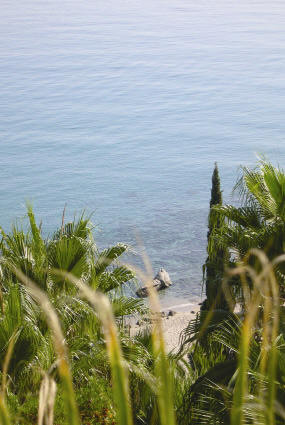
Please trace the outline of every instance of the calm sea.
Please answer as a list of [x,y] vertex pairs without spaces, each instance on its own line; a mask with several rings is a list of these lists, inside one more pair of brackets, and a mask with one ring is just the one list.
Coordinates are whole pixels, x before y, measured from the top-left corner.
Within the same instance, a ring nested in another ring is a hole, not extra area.
[[43,220],[45,232],[50,234],[60,223],[63,208],[66,202],[68,219],[83,209],[94,213],[93,222],[97,225],[96,238],[100,247],[123,240],[136,245],[135,231],[140,234],[155,271],[162,265],[168,270],[175,285],[161,297],[165,305],[195,301],[201,291],[201,266],[205,258],[208,207],[213,164],[218,160],[225,201],[231,202],[230,194],[240,164],[255,165],[258,152],[285,167],[285,1],[251,0],[200,0],[151,0],[137,1],[106,0],[30,1],[2,0],[0,14],[0,223],[7,230],[15,219],[24,217],[26,199],[32,201],[38,218]]

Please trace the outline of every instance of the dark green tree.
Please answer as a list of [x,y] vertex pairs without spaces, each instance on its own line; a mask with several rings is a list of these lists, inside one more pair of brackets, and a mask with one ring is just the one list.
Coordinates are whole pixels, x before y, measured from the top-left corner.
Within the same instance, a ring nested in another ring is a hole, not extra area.
[[[222,194],[220,186],[220,178],[217,163],[215,163],[214,170],[212,176],[212,183],[210,205],[210,209],[208,219],[208,232],[207,236],[208,242],[207,250],[208,256],[203,268],[204,282],[205,282],[206,298],[201,307],[201,310],[208,310],[212,307],[216,309],[228,310],[228,306],[223,293],[222,286],[222,280],[224,272],[224,266],[226,255],[226,251],[222,248],[217,246],[214,250],[212,248],[210,254],[210,240],[212,236],[213,228],[213,224],[212,216],[214,212],[212,207],[221,206],[222,204]],[[216,220],[215,228],[220,227],[222,223]]]
[[[210,208],[214,205],[222,205],[222,193],[220,187],[220,180],[218,168],[217,163],[215,163],[214,172],[213,170],[212,179],[211,197],[210,202]],[[209,231],[211,231],[210,224],[209,225]]]

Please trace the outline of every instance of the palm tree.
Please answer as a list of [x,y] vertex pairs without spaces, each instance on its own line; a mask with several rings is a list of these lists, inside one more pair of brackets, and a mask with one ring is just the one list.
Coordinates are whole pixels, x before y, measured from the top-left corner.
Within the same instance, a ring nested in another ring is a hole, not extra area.
[[[260,160],[258,166],[252,170],[246,167],[242,167],[242,175],[236,185],[234,190],[239,193],[242,206],[238,207],[231,205],[219,205],[213,207],[212,222],[213,228],[209,242],[209,248],[210,256],[214,254],[216,247],[226,250],[230,253],[230,266],[239,262],[245,257],[250,249],[257,248],[263,250],[270,260],[271,260],[284,253],[285,243],[285,174],[283,170],[275,167],[265,160]],[[285,280],[285,268],[284,263],[278,266],[277,272],[281,286],[283,287]],[[259,267],[255,259],[255,267]]]
[[[226,425],[230,423],[230,414],[238,372],[238,358],[240,354],[241,327],[242,323],[239,317],[233,314],[231,318],[223,321],[208,330],[207,342],[209,346],[193,345],[189,354],[192,368],[197,374],[196,380],[190,384],[185,393],[179,413],[179,425],[213,424]],[[262,341],[263,327],[255,330],[255,337],[251,338],[248,362],[248,391],[249,395],[247,403],[244,407],[246,417],[245,424],[262,423],[270,423],[265,421],[266,411],[258,412],[257,407],[260,402],[258,391],[262,382],[264,392],[269,384],[260,372],[260,360],[262,356]],[[276,385],[277,389],[275,403],[279,406],[284,406],[285,394],[285,387],[283,382],[285,370],[284,337],[284,329],[278,336],[274,342],[277,351],[276,372]],[[283,424],[284,420],[279,415],[278,409],[276,409],[276,424]],[[190,333],[190,325],[186,331]],[[259,416],[260,423],[257,419]]]
[[44,290],[55,308],[60,319],[69,349],[74,379],[79,385],[86,381],[95,366],[108,376],[109,372],[106,362],[105,345],[99,320],[88,303],[80,299],[77,289],[65,277],[67,272],[90,286],[108,295],[116,317],[121,321],[122,317],[145,309],[142,300],[124,296],[121,288],[135,276],[126,266],[118,263],[119,257],[128,250],[128,246],[121,243],[101,251],[97,247],[94,241],[90,219],[82,214],[79,219],[61,226],[50,238],[43,238],[41,228],[37,225],[32,208],[28,206],[29,227],[27,232],[15,225],[9,235],[1,229],[2,239],[0,243],[1,306],[0,323],[0,361],[2,365],[10,341],[14,337],[14,347],[9,372],[13,388],[18,394],[21,388],[24,397],[28,382],[30,390],[36,388],[41,380],[43,371],[55,369],[53,365],[55,357],[48,328],[40,310],[18,278],[17,269]]
[[[214,205],[211,210],[212,229],[209,239],[209,257],[215,258],[217,248],[229,252],[228,266],[232,267],[238,264],[250,265],[260,272],[262,267],[257,256],[247,254],[249,250],[255,248],[265,251],[271,261],[284,252],[285,234],[285,174],[283,170],[274,167],[263,159],[253,171],[243,166],[242,175],[234,189],[240,193],[241,207],[230,205]],[[230,312],[219,310],[208,316],[207,327],[201,331],[207,312],[201,311],[195,320],[191,321],[184,332],[184,344],[192,343],[189,354],[190,363],[198,378],[188,389],[181,410],[182,423],[226,424],[230,422],[230,414],[238,369],[239,346],[243,317]],[[262,346],[264,323],[260,322],[264,307],[260,306],[250,347],[248,378],[251,403],[247,407],[248,423],[255,423],[254,415],[260,414],[256,410],[256,389],[261,379],[259,371]],[[281,378],[284,373],[284,354],[282,346],[284,339],[284,327],[282,323],[285,314],[281,308],[280,332],[275,342],[278,352],[276,365],[278,370],[276,381],[278,389],[276,397],[281,406],[284,402],[284,386]],[[238,301],[246,303],[240,279],[237,275],[229,283],[240,297]],[[276,273],[280,287],[281,297],[280,304],[283,304],[282,291],[284,287],[285,275],[284,262],[276,268]],[[276,423],[283,423],[279,417]],[[250,289],[252,282],[248,279]],[[265,379],[264,383],[265,389],[267,384]],[[266,411],[261,414],[266,416]]]
[[[119,337],[129,373],[132,390],[131,394],[132,402],[136,412],[135,423],[142,424],[150,419],[155,424],[159,423],[158,414],[157,387],[154,369],[154,357],[152,352],[151,335],[148,333],[131,338],[121,325],[123,316],[145,311],[143,300],[126,297],[121,289],[134,275],[128,268],[118,262],[119,257],[127,251],[128,245],[118,244],[102,251],[98,250],[93,238],[90,220],[82,215],[78,220],[64,225],[49,238],[42,237],[41,226],[37,225],[32,209],[28,207],[29,227],[28,232],[14,225],[11,233],[7,234],[2,230],[2,240],[0,244],[1,289],[2,299],[0,318],[0,360],[2,365],[10,342],[14,337],[14,347],[8,373],[10,380],[9,390],[12,402],[9,406],[13,411],[13,400],[25,406],[31,399],[35,400],[43,372],[48,372],[58,383],[58,393],[61,398],[60,383],[58,378],[56,358],[49,329],[46,324],[42,312],[19,279],[18,269],[46,292],[60,320],[68,350],[73,379],[80,407],[84,415],[88,409],[85,404],[93,397],[95,405],[98,401],[98,384],[108,400],[103,406],[114,406],[110,393],[110,366],[107,360],[104,337],[99,319],[89,303],[81,299],[75,286],[70,282],[69,273],[92,288],[106,293],[111,302],[114,314],[118,321]],[[168,363],[175,372],[173,379],[177,388],[184,379],[185,371],[182,367],[177,367],[173,357]],[[36,413],[34,409],[29,423],[35,422]],[[92,410],[87,413],[92,416]]]

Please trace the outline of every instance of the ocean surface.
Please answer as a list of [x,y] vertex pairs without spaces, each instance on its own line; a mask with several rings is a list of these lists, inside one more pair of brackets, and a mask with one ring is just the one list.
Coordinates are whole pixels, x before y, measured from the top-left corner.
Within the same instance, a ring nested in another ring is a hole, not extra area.
[[[239,165],[256,165],[256,154],[264,154],[275,163],[285,166],[285,1],[251,0],[200,0],[154,0],[134,1],[109,0],[57,1],[1,0],[0,15],[0,223],[7,231],[14,220],[24,218],[26,200],[32,201],[39,221],[43,220],[44,232],[49,235],[60,224],[63,207],[67,204],[67,220],[84,209],[89,213],[93,212],[92,221],[96,226],[95,237],[100,248],[121,240],[130,243],[137,249],[136,233],[143,242],[155,272],[163,265],[168,271],[175,285],[160,296],[164,306],[195,302],[201,295],[202,265],[206,256],[207,218],[213,165],[218,162],[225,202],[232,202],[231,191],[237,177]],[[139,256],[131,261],[141,262]]]

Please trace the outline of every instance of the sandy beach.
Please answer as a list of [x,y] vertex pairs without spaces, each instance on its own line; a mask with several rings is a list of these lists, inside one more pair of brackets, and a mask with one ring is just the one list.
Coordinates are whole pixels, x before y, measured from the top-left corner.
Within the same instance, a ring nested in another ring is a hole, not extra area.
[[[162,319],[163,329],[166,346],[167,351],[169,352],[178,348],[179,344],[179,339],[181,332],[185,329],[188,324],[190,320],[194,319],[196,314],[200,310],[200,305],[196,304],[193,304],[188,311],[175,311],[175,309],[167,310],[168,309],[163,310],[165,315]],[[150,325],[141,323],[138,325],[132,326],[131,330],[131,334],[134,335],[140,330]],[[173,315],[169,315],[170,310]]]

